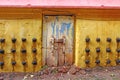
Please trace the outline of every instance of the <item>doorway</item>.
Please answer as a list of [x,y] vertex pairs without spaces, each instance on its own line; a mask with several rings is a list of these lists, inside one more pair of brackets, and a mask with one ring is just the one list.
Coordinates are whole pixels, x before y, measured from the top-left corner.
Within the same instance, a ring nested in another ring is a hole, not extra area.
[[74,16],[44,16],[43,19],[43,28],[42,49],[42,61],[43,65],[54,66],[56,66],[71,65],[73,62],[74,53],[73,55],[74,38]]

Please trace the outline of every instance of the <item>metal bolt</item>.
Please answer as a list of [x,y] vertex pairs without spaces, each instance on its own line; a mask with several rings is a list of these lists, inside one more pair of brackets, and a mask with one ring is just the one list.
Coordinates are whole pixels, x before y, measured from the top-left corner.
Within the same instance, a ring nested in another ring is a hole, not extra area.
[[109,64],[112,62],[109,60],[108,59],[106,63]]
[[120,59],[117,59],[116,62],[118,65],[120,63]]
[[11,49],[11,52],[14,53],[16,52],[16,49]]
[[12,43],[15,43],[16,42],[16,38],[12,38]]
[[88,53],[91,51],[89,50],[91,49],[87,48],[84,50]]
[[96,52],[99,53],[100,52],[100,48],[96,48]]
[[36,47],[35,49],[34,47],[32,50],[33,53],[36,53],[37,51]]
[[33,37],[32,42],[36,42],[37,40],[38,39],[34,38]]
[[116,38],[116,42],[120,42],[120,38]]
[[0,62],[0,66],[3,66],[4,64],[4,62]]
[[119,53],[120,53],[120,49],[115,50]]
[[89,60],[85,60],[85,63],[88,64],[91,62]]
[[99,64],[100,62],[100,60],[96,60],[96,62],[94,63]]
[[3,39],[2,37],[0,40],[1,43],[4,43],[5,41],[4,37]]
[[16,63],[16,61],[12,61],[12,65],[15,65]]
[[32,63],[33,65],[37,65],[37,61],[33,61]]
[[88,37],[84,40],[86,40],[86,42],[90,42],[90,38]]
[[100,38],[96,38],[96,41],[99,42],[100,42]]
[[22,38],[22,42],[26,42],[26,38]]
[[26,49],[22,49],[21,51],[22,53],[26,53],[27,52]]
[[105,41],[110,42],[112,41],[111,38],[106,38],[108,39]]
[[106,52],[111,52],[111,49],[110,48],[106,48]]
[[0,54],[4,54],[4,50],[2,49],[0,49]]
[[22,61],[22,65],[26,65],[26,61]]

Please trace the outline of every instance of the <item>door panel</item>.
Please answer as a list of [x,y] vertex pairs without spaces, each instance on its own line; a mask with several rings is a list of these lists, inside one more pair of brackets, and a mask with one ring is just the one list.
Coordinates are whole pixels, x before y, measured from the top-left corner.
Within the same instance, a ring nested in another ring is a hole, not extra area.
[[[43,58],[43,60],[44,62],[46,58],[47,59],[45,63],[48,65],[53,66],[68,64],[72,64],[73,60],[73,46],[74,30],[74,20],[73,16],[44,16],[43,21],[43,49],[45,49],[47,50],[43,52],[43,55],[47,54],[45,55],[47,56]],[[65,44],[61,41],[64,40],[65,42]]]

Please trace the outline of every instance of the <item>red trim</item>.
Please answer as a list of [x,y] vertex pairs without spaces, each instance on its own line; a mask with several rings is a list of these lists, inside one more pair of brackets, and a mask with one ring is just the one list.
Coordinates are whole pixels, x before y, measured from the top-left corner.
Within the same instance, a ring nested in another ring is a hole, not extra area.
[[0,7],[28,7],[32,8],[30,7],[37,8],[115,8],[119,9],[120,7],[120,0],[0,0]]
[[120,9],[120,7],[108,6],[26,6],[16,5],[12,6],[14,5],[8,5],[10,6],[6,5],[2,6],[0,4],[0,8],[87,8],[85,9],[89,8],[88,9],[92,8],[97,9]]

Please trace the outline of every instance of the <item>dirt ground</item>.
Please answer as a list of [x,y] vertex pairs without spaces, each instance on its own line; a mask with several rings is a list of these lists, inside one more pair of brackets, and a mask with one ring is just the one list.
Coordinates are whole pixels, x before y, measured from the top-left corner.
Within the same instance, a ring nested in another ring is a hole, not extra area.
[[12,73],[14,72],[10,73],[0,73],[0,80],[120,80],[120,66],[112,67],[99,67],[93,68],[81,69],[74,66],[67,66],[57,67],[53,67],[43,66],[41,70],[39,72],[29,73]]

